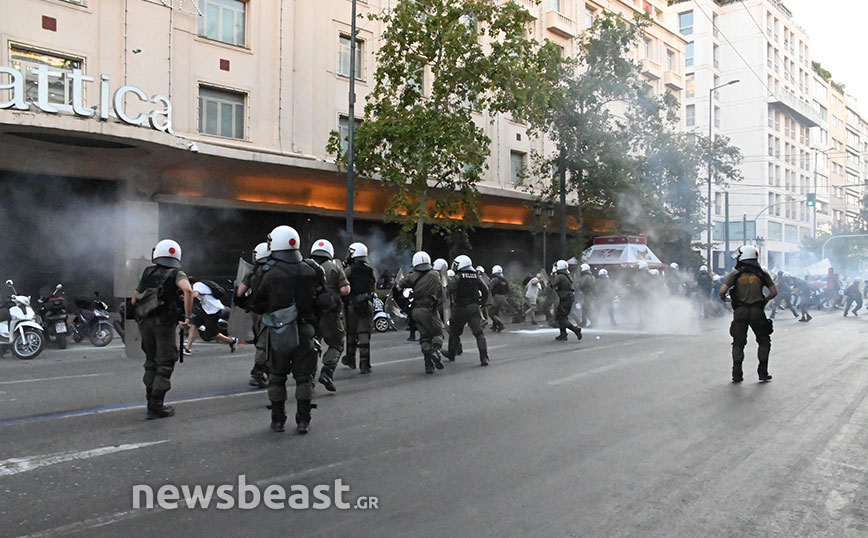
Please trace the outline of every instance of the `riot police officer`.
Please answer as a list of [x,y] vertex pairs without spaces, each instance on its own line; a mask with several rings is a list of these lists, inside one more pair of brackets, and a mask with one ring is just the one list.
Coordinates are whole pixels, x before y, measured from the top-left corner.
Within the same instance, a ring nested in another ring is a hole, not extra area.
[[332,301],[332,308],[322,312],[319,318],[319,335],[328,347],[322,357],[323,364],[318,380],[328,391],[335,392],[336,388],[333,377],[334,372],[344,347],[345,332],[342,299],[350,293],[350,286],[343,268],[342,264],[334,260],[334,248],[330,241],[322,238],[313,243],[311,250],[311,258],[321,265],[325,275],[325,287]]
[[276,432],[283,432],[286,419],[287,376],[291,374],[296,384],[295,394],[297,407],[295,416],[298,434],[307,434],[311,418],[313,383],[317,362],[317,352],[314,344],[315,328],[319,311],[327,310],[332,306],[330,298],[325,289],[325,276],[321,267],[313,260],[303,259],[300,250],[300,239],[296,230],[288,226],[278,226],[269,235],[269,248],[272,256],[263,269],[263,275],[253,293],[251,301],[254,311],[262,314],[262,322],[266,330],[268,358],[268,391],[271,413],[271,429]]
[[401,293],[406,289],[413,289],[413,302],[410,314],[419,332],[419,339],[424,359],[425,372],[432,375],[435,369],[443,369],[441,357],[441,350],[443,338],[443,325],[438,310],[442,287],[440,273],[433,269],[430,257],[426,252],[420,251],[415,253],[412,260],[413,266],[413,271],[397,283],[392,293]]
[[465,325],[469,325],[476,339],[480,357],[480,366],[487,366],[489,362],[486,339],[483,331],[480,307],[488,301],[488,289],[480,279],[472,264],[471,259],[465,255],[459,255],[452,264],[456,272],[455,278],[449,283],[449,292],[452,299],[453,311],[449,326],[449,339],[447,359],[454,361],[460,345],[460,338]]
[[362,243],[356,242],[349,245],[349,257],[345,273],[350,286],[350,291],[347,297],[346,318],[347,323],[346,332],[347,350],[342,362],[355,370],[356,352],[358,348],[360,374],[368,374],[371,370],[370,341],[373,317],[373,306],[372,301],[376,283],[376,276],[374,270],[368,263],[368,247]]
[[164,397],[171,387],[171,378],[179,353],[176,336],[177,330],[189,327],[193,303],[193,291],[187,275],[181,270],[181,249],[178,243],[170,239],[158,241],[152,252],[152,265],[144,270],[131,302],[135,307],[136,318],[141,336],[141,346],[145,354],[143,381],[146,389],[147,407],[147,420],[174,416],[174,407],[164,405]]
[[[255,351],[254,366],[250,373],[249,385],[261,388],[267,388],[267,363],[266,340],[263,330],[260,313],[250,312],[253,327]],[[256,288],[263,273],[263,269],[269,258],[270,254],[267,242],[257,244],[254,250],[254,267],[243,279],[236,290],[236,304],[248,310],[250,308],[248,299],[252,290]]]
[[[581,265],[580,269],[581,273],[579,279],[579,289],[582,295],[581,299],[582,313],[582,327],[589,328],[593,322],[593,305],[596,288],[596,280],[593,275],[590,265],[585,263]],[[559,275],[562,269],[557,268]],[[558,292],[560,306],[560,291],[559,294]],[[568,271],[568,265],[566,270]]]
[[[558,304],[556,308],[556,319],[560,333],[555,340],[564,341],[568,340],[566,330],[568,329],[576,335],[578,340],[582,340],[582,334],[581,329],[575,325],[569,320],[569,316],[575,302],[573,282],[569,274],[569,268],[568,263],[564,260],[558,260],[555,265],[556,273],[553,285],[558,297]],[[590,304],[590,293],[587,300]],[[587,264],[582,265],[584,273],[584,268]],[[588,265],[588,273],[590,273],[590,268]]]
[[503,268],[499,265],[495,265],[492,269],[492,277],[489,284],[489,288],[492,299],[492,303],[489,312],[492,322],[492,330],[495,332],[501,332],[505,326],[500,318],[500,314],[506,303],[510,290],[509,284],[503,275]]
[[[754,246],[746,245],[739,248],[736,253],[737,264],[734,270],[728,274],[720,291],[720,297],[723,301],[729,291],[733,308],[733,319],[730,329],[730,333],[733,339],[732,346],[732,383],[740,383],[743,379],[742,365],[744,358],[744,348],[747,342],[747,332],[749,327],[754,332],[758,345],[758,376],[760,382],[767,382],[773,378],[768,371],[768,365],[771,343],[770,336],[772,332],[771,321],[766,318],[764,307],[778,294],[776,286],[771,276],[761,268],[758,262],[758,251]],[[763,295],[763,288],[768,288],[769,294]]]

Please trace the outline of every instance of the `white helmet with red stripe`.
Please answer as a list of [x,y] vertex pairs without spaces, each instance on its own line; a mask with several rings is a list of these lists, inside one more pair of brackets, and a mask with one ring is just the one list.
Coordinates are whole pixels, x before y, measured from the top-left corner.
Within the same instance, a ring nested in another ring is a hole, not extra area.
[[310,254],[313,258],[313,256],[319,256],[324,257],[329,259],[333,259],[334,255],[334,250],[333,246],[331,242],[325,239],[318,239],[312,245]]
[[169,239],[165,239],[158,242],[152,251],[152,262],[165,267],[176,268],[181,268],[181,248],[176,241]]

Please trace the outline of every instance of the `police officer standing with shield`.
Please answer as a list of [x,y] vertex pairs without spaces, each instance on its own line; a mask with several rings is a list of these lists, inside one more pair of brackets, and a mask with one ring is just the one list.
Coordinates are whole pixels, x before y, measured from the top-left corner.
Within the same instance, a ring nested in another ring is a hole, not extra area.
[[323,364],[318,380],[330,392],[336,391],[333,375],[344,348],[345,333],[342,299],[350,293],[350,286],[341,263],[334,260],[334,248],[330,241],[322,238],[313,243],[311,250],[311,258],[321,265],[325,274],[325,283],[326,289],[332,301],[332,307],[321,313],[319,320],[319,335],[328,347],[322,357]]
[[453,266],[456,272],[455,277],[449,284],[449,293],[452,298],[453,310],[449,326],[449,341],[447,358],[453,362],[460,346],[460,338],[465,325],[469,325],[472,332],[476,339],[479,352],[481,366],[487,366],[489,362],[486,339],[483,331],[480,305],[486,304],[489,294],[488,289],[479,277],[473,266],[470,258],[465,255],[460,255],[453,261]]
[[397,283],[392,293],[400,294],[406,289],[412,289],[414,298],[410,314],[419,332],[419,339],[424,359],[425,370],[426,374],[433,374],[435,369],[443,369],[441,357],[441,351],[443,338],[443,324],[438,311],[442,287],[440,273],[432,268],[430,255],[423,251],[415,252],[412,260],[413,271]]
[[355,369],[356,352],[358,348],[360,374],[368,374],[371,370],[370,341],[373,318],[373,307],[372,300],[376,283],[376,276],[374,270],[368,263],[368,247],[362,243],[356,242],[349,246],[349,262],[345,272],[350,288],[348,299],[346,320],[347,344],[346,354],[343,360],[344,364]]
[[[742,364],[744,359],[744,349],[747,342],[747,332],[749,327],[754,333],[758,344],[758,375],[760,383],[769,381],[773,378],[768,371],[768,364],[771,344],[772,322],[766,318],[764,307],[779,293],[772,278],[758,263],[758,250],[752,246],[746,245],[739,248],[736,253],[737,263],[734,270],[728,274],[720,291],[720,299],[725,300],[726,294],[730,293],[733,309],[733,319],[730,329],[730,333],[733,339],[732,346],[732,383],[743,382]],[[763,295],[763,288],[769,288],[769,295]]]
[[[251,311],[255,347],[254,366],[251,371],[249,385],[261,388],[267,388],[267,366],[266,337],[261,321],[261,315]],[[270,254],[267,243],[258,243],[254,249],[254,267],[244,278],[236,290],[236,303],[248,311],[250,307],[248,299],[250,294],[258,285],[263,273],[263,269],[268,261]]]
[[[559,330],[559,335],[555,339],[561,341],[565,341],[568,339],[566,331],[568,329],[576,335],[578,340],[582,340],[582,334],[581,329],[572,323],[569,319],[575,300],[573,282],[569,274],[569,268],[568,263],[564,260],[558,260],[555,265],[556,275],[552,285],[556,292],[558,297],[558,304],[556,308],[556,318]],[[590,295],[586,301],[590,302]]]
[[313,383],[318,358],[314,343],[316,322],[318,313],[331,307],[331,300],[325,289],[325,276],[322,269],[315,261],[303,258],[300,252],[300,239],[296,230],[288,226],[278,226],[269,235],[270,259],[263,269],[263,275],[253,293],[251,300],[254,311],[261,314],[267,340],[268,362],[268,393],[271,411],[271,429],[276,432],[283,432],[286,419],[287,376],[291,374],[296,384],[295,394],[297,406],[295,418],[298,433],[307,434],[311,418]]
[[174,407],[164,405],[164,397],[171,387],[170,379],[179,356],[176,336],[178,330],[189,326],[193,303],[193,291],[187,276],[181,269],[181,249],[178,243],[170,239],[165,239],[158,242],[152,252],[153,265],[144,270],[131,302],[135,307],[136,320],[141,334],[141,345],[146,357],[143,380],[146,389],[147,405],[147,420],[174,416]]

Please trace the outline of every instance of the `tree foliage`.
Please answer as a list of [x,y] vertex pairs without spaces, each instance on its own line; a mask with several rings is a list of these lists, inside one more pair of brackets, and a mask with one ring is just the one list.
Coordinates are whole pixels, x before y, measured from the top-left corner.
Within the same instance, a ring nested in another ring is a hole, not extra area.
[[[416,247],[421,250],[423,225],[430,221],[441,233],[478,222],[476,207],[477,185],[484,174],[491,141],[479,124],[485,116],[507,113],[517,121],[527,123],[531,129],[542,123],[551,99],[561,60],[559,49],[551,44],[542,44],[526,36],[531,15],[514,1],[503,4],[494,0],[403,0],[391,10],[369,16],[381,22],[385,29],[377,58],[374,89],[365,108],[364,122],[356,131],[356,164],[359,174],[385,182],[397,191],[388,209],[388,215],[402,224],[403,231],[416,234]],[[337,133],[332,133],[328,150],[345,161]]]

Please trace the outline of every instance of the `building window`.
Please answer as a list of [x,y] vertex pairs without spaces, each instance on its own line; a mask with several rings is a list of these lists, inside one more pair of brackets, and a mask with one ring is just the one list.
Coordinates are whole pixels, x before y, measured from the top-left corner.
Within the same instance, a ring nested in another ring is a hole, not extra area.
[[526,169],[526,153],[515,151],[510,151],[510,183],[517,186],[522,185]]
[[238,139],[245,139],[244,133],[245,103],[246,95],[242,93],[200,86],[198,103],[199,109],[199,133]]
[[643,58],[649,59],[652,58],[652,44],[650,40],[648,39],[644,39],[643,42]]
[[549,5],[550,9],[556,11],[561,12],[562,10],[562,0],[549,0]]
[[595,11],[589,8],[586,8],[585,11],[586,24],[586,28],[590,28],[593,26],[595,18]]
[[245,46],[245,26],[247,2],[239,0],[203,0],[200,5],[204,16],[199,17],[199,35],[217,41],[238,46]]
[[685,81],[685,91],[686,89],[685,98],[695,97],[695,75],[691,73],[686,76]]
[[[351,38],[347,35],[341,35],[339,45],[339,59],[338,73],[342,76],[349,77],[350,73],[350,58]],[[364,55],[364,41],[357,38],[355,50],[355,68],[357,80],[364,80],[364,65],[363,61]]]
[[[348,117],[342,114],[339,118],[339,135],[341,139],[341,143],[342,153],[345,154],[348,152],[349,138],[349,126]],[[360,119],[354,119],[354,131],[358,130],[362,123]]]
[[[10,51],[10,66],[24,74],[25,80],[25,99],[31,102],[37,102],[38,96],[37,69],[41,66],[47,66],[52,71],[61,72],[65,75],[71,75],[73,70],[82,68],[82,60],[69,57],[65,57],[33,50],[11,46]],[[72,80],[70,76],[48,76],[48,101],[53,104],[71,108],[72,102]]]
[[720,126],[721,110],[719,106],[715,106],[713,114],[714,114],[714,127],[716,128],[720,128]]
[[687,105],[685,108],[685,112],[686,126],[689,127],[695,126],[696,122],[695,113],[695,105]]
[[685,64],[688,68],[694,65],[694,44],[695,43],[691,42],[687,44],[685,50]]
[[673,71],[675,68],[675,53],[671,50],[667,50],[666,65],[666,69],[669,71]]
[[694,15],[692,11],[688,11],[679,15],[679,21],[680,33],[684,35],[688,35],[693,34]]

